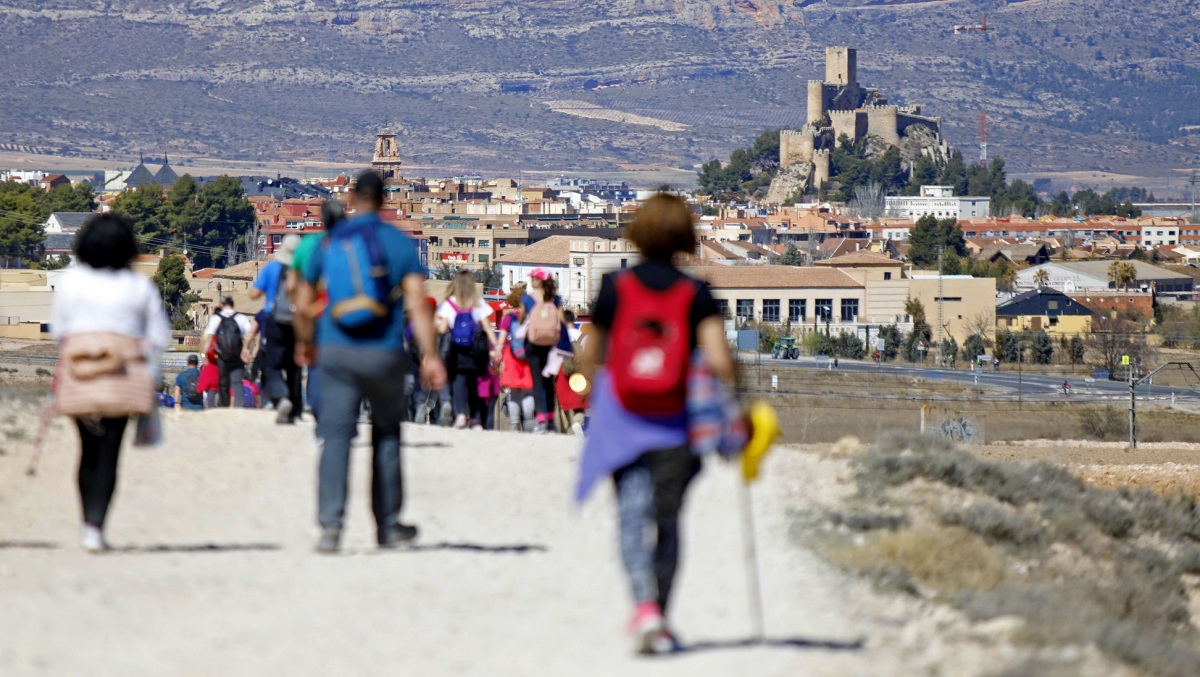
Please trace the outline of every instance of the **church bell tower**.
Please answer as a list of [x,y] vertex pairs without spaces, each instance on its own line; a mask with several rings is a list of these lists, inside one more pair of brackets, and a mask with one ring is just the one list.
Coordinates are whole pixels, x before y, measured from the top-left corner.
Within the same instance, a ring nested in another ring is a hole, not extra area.
[[383,179],[400,178],[402,165],[401,159],[396,140],[396,135],[389,129],[385,128],[377,134],[373,158],[371,165],[372,169]]

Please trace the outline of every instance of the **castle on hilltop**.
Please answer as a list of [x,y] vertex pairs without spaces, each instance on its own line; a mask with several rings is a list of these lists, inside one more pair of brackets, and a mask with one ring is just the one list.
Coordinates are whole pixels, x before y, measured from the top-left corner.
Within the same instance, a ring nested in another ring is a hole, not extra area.
[[874,136],[887,146],[899,146],[911,127],[918,125],[927,128],[940,145],[941,119],[921,115],[920,106],[892,106],[878,89],[862,87],[857,80],[857,54],[854,48],[840,46],[826,48],[825,80],[810,80],[807,84],[807,124],[800,130],[782,130],[780,140],[780,166],[785,167],[800,163],[812,164],[811,185],[816,187],[830,180],[829,152],[844,134],[851,142]]

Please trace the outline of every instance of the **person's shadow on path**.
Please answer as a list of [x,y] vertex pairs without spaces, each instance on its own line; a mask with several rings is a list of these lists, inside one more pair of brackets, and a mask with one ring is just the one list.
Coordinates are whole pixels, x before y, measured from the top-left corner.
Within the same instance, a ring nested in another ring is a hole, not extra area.
[[282,546],[278,544],[266,543],[195,543],[193,544],[160,544],[130,545],[110,547],[107,552],[113,554],[159,554],[182,553],[223,553],[238,552],[271,551],[281,550]]
[[455,551],[484,554],[516,554],[543,553],[548,551],[546,546],[538,544],[482,544],[463,542],[454,543],[450,542],[443,542],[430,544],[418,544],[377,551],[383,554],[413,552]]
[[864,647],[865,639],[861,638],[850,640],[833,640],[798,637],[775,637],[720,640],[708,640],[683,643],[674,654],[685,654],[706,651],[738,649],[748,649],[761,647],[806,650],[858,651]]
[[52,550],[60,547],[56,543],[41,541],[0,541],[0,550],[13,549],[46,550]]

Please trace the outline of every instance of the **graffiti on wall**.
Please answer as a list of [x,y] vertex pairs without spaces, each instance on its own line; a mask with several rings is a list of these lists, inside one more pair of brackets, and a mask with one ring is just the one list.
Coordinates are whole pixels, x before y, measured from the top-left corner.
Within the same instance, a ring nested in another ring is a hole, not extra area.
[[922,411],[926,432],[932,435],[945,438],[959,444],[981,445],[986,443],[985,428],[983,416],[949,410],[939,407],[925,406]]

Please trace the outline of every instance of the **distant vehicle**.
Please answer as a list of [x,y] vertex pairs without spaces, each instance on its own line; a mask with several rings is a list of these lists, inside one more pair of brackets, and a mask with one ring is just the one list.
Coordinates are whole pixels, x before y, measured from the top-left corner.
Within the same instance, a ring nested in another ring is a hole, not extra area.
[[798,359],[799,355],[799,349],[795,344],[795,339],[791,337],[779,337],[775,342],[772,348],[771,353],[772,358],[779,359]]

